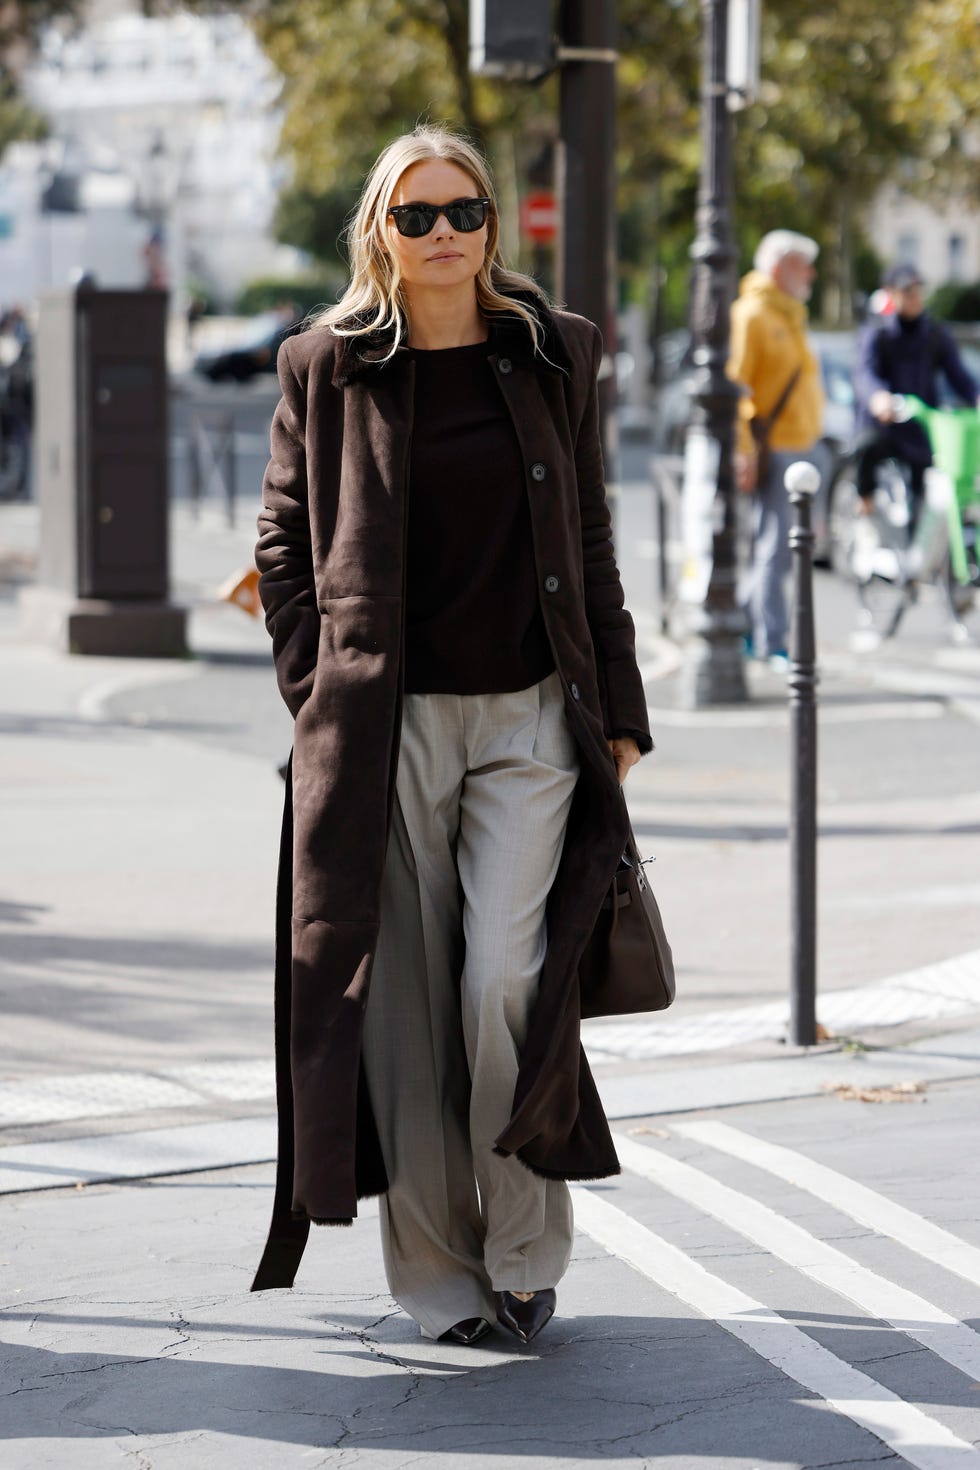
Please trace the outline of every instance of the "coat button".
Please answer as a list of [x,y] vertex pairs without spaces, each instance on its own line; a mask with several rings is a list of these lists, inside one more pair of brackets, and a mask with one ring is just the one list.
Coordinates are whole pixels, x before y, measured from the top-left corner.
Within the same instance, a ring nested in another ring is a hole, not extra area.
[[498,366],[499,372],[504,375],[510,374],[512,370],[512,363],[510,359],[505,357],[499,358]]
[[531,465],[531,475],[534,480],[539,482],[545,479],[547,472],[546,466],[540,462],[536,462]]
[[559,578],[552,574],[546,577],[544,581],[545,590],[549,593],[554,593],[558,591],[560,586]]
[[573,700],[578,701],[580,698],[580,692],[577,684],[573,682],[570,685],[570,690]]

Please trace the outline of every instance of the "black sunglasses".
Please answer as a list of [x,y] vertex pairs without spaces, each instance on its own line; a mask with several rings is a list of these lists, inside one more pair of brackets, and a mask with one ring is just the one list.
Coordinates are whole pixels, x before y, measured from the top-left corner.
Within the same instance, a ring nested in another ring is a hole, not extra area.
[[464,233],[474,232],[484,225],[491,201],[488,197],[458,199],[444,205],[437,205],[420,202],[390,207],[387,213],[394,218],[397,230],[402,236],[415,238],[424,236],[431,231],[440,215],[444,215],[454,230]]

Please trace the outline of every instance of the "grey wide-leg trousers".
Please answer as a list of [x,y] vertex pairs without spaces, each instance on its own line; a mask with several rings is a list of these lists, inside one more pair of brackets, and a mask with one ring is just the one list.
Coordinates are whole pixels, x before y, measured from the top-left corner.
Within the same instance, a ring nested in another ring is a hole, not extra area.
[[495,1319],[490,1290],[532,1291],[555,1286],[568,1266],[573,1232],[571,1201],[566,1183],[533,1175],[517,1158],[494,1155],[492,1143],[510,1120],[520,1051],[546,948],[545,905],[557,869],[579,764],[557,673],[516,694],[406,696],[391,837],[383,886],[381,927],[365,1021],[363,1060],[390,1186],[381,1204],[382,1243],[389,1288],[400,1305],[433,1337],[471,1316]]

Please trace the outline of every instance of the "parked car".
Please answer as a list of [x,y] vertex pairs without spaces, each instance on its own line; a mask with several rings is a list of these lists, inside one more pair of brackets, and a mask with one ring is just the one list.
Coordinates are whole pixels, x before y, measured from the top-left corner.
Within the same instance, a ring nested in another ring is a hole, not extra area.
[[255,317],[243,334],[241,340],[230,345],[200,352],[194,360],[194,370],[214,382],[225,380],[244,382],[261,373],[275,373],[278,350],[284,340],[298,331],[302,324],[302,319],[284,317],[281,312],[268,312]]
[[[821,436],[814,455],[821,474],[821,484],[813,509],[813,524],[816,537],[815,560],[824,565],[830,558],[830,498],[841,461],[853,443],[855,423],[855,402],[852,378],[857,340],[852,332],[817,331],[811,334],[811,342],[820,363],[826,398]],[[690,420],[695,371],[690,333],[685,330],[668,334],[657,342],[659,386],[655,390],[653,421],[653,449],[664,454],[683,454],[687,428]]]

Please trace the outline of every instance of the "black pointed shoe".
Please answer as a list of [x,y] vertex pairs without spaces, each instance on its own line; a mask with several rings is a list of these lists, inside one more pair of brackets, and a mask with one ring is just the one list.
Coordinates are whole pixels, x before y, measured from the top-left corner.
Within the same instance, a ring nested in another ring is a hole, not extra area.
[[530,1343],[544,1327],[554,1314],[556,1307],[556,1293],[554,1289],[537,1290],[529,1300],[524,1301],[510,1292],[493,1292],[498,1323],[525,1344]]
[[437,1339],[441,1342],[450,1342],[468,1346],[474,1345],[491,1331],[491,1323],[480,1316],[463,1320],[451,1327]]

